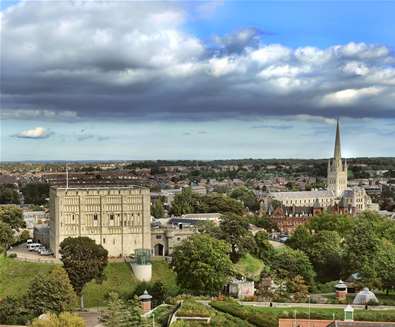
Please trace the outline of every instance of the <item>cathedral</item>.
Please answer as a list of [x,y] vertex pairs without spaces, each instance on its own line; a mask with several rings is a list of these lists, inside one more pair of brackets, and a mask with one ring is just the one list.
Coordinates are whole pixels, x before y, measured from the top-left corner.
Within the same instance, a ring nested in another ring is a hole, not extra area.
[[[333,158],[329,159],[327,171],[327,190],[300,191],[292,192],[269,192],[267,198],[267,209],[269,214],[274,217],[295,218],[295,225],[300,224],[302,220],[324,211],[349,214],[353,215],[365,210],[377,210],[377,205],[373,204],[370,197],[366,193],[365,189],[361,187],[355,187],[349,188],[347,184],[347,161],[342,159],[341,154],[341,138],[339,121],[337,121],[334,153]],[[272,200],[278,200],[282,206],[274,210],[270,204]],[[288,219],[287,224],[291,224],[289,227],[293,230],[294,224]]]

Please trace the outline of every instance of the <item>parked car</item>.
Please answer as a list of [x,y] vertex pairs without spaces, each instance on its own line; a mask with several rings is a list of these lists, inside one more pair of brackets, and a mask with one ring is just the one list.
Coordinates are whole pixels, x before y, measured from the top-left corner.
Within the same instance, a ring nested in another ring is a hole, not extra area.
[[31,243],[27,245],[29,251],[34,251],[40,247],[42,245],[39,243]]
[[45,250],[46,249],[45,246],[41,245],[40,246],[34,249],[34,251],[40,253],[41,250]]
[[26,242],[26,247],[28,247],[28,245],[33,243],[33,240],[32,239],[28,239]]
[[47,249],[44,249],[39,252],[41,254],[39,255],[45,256],[49,256],[53,255],[52,251]]

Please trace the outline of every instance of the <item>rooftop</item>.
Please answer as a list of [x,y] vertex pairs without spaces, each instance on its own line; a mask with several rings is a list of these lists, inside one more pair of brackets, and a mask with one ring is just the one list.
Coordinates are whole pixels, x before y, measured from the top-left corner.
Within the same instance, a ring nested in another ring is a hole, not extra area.
[[270,192],[270,195],[277,199],[308,199],[315,198],[313,199],[320,198],[332,198],[334,197],[334,193],[330,191],[324,190],[317,190],[315,191],[304,191],[282,192]]

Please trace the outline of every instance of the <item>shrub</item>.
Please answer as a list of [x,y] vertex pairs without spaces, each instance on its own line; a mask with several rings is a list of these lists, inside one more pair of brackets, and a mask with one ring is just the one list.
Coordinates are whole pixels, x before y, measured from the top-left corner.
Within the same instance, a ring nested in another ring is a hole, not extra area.
[[184,301],[179,309],[176,313],[176,316],[183,317],[210,317],[210,312],[208,308],[204,305],[200,303],[190,300],[186,300],[188,301]]
[[16,258],[17,256],[17,254],[16,253],[12,253],[7,256],[10,258]]

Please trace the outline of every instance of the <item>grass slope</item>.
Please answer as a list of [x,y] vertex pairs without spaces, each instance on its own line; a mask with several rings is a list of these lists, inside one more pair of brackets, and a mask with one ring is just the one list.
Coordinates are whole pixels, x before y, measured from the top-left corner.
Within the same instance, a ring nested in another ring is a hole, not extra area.
[[29,285],[32,279],[39,273],[46,273],[50,271],[53,266],[52,264],[40,263],[23,262],[13,259],[5,257],[1,255],[0,258],[0,299],[1,299],[7,296],[18,296],[24,293]]
[[[129,265],[125,263],[109,263],[105,270],[105,274],[106,278],[102,284],[96,284],[94,280],[86,285],[83,292],[86,307],[99,307],[105,305],[105,301],[108,294],[112,291],[118,292],[121,296],[127,296],[132,294],[138,283]],[[9,296],[20,296],[24,294],[31,281],[39,272],[46,273],[53,267],[53,264],[35,263],[19,261],[15,259],[0,257],[0,299]],[[178,291],[175,274],[164,260],[155,260],[153,263],[153,281],[161,281],[169,288],[171,295],[175,295]]]
[[255,257],[250,254],[246,254],[235,264],[235,268],[237,272],[238,272],[242,275],[248,278],[256,281],[259,280],[260,275],[264,267],[264,265],[263,261]]

